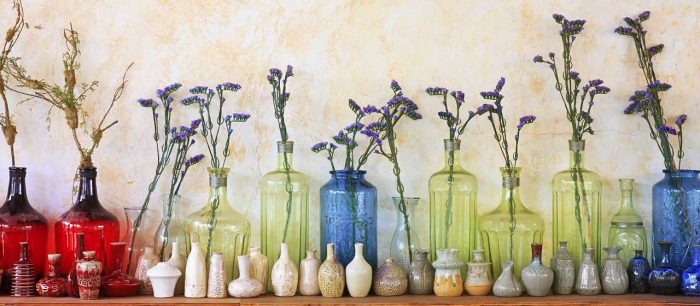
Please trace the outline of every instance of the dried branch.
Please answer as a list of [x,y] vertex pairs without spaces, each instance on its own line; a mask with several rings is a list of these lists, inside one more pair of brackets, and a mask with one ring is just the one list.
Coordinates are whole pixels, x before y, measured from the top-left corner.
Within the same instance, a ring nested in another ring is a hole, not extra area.
[[13,124],[9,106],[9,102],[6,95],[6,87],[3,72],[8,61],[9,55],[12,49],[19,39],[25,26],[23,6],[22,5],[21,0],[15,0],[13,6],[16,12],[16,16],[15,23],[7,30],[2,50],[0,54],[0,96],[3,102],[3,113],[0,121],[0,125],[7,144],[10,148],[11,163],[13,167],[16,165],[14,145],[17,132],[16,126]]

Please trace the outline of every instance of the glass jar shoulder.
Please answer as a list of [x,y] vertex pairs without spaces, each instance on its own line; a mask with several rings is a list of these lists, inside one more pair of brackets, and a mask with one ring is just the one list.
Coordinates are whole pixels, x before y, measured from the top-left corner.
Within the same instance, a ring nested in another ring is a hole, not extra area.
[[[223,207],[219,207],[216,212],[216,227],[220,229],[236,231],[250,231],[251,226],[246,217],[242,214],[232,209]],[[209,204],[201,209],[191,214],[188,217],[186,222],[188,227],[200,228],[204,227],[208,228],[211,215],[211,208]]]
[[[269,190],[286,189],[287,179],[287,174],[282,171],[273,171],[264,175],[261,180],[262,190]],[[294,187],[294,191],[308,191],[309,187],[309,180],[308,176],[300,172],[296,171],[291,171],[289,174],[289,178],[291,182]]]
[[[575,172],[570,168],[565,170],[558,172],[553,176],[552,181],[553,186],[560,187],[564,187],[573,188],[574,178]],[[582,174],[584,183],[586,183],[588,190],[592,187],[598,189],[602,189],[602,179],[600,175],[596,172],[585,169],[580,174]]]
[[[477,181],[475,176],[470,172],[463,169],[460,169],[452,172],[453,188],[457,187],[458,188],[471,190],[476,188]],[[430,176],[429,182],[429,187],[447,186],[448,181],[450,177],[450,173],[449,170],[443,169]]]
[[[483,230],[489,230],[490,228],[497,229],[509,229],[510,225],[510,216],[507,209],[506,210],[496,209],[479,217],[479,227]],[[536,227],[540,228],[544,226],[544,219],[538,214],[526,208],[522,208],[515,211],[514,217],[516,221],[516,229],[521,227],[526,228]]]

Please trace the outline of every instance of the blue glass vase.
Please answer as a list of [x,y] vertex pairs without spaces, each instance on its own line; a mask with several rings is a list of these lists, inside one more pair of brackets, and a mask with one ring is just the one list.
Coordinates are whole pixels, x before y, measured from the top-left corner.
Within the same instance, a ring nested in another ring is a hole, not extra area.
[[664,170],[665,175],[663,179],[654,185],[652,190],[653,198],[652,218],[653,236],[653,262],[655,266],[661,262],[663,255],[659,242],[666,241],[673,243],[673,248],[669,256],[670,264],[674,266],[679,272],[690,266],[692,261],[690,251],[691,245],[700,243],[700,223],[692,220],[700,220],[700,179],[698,175],[700,171],[694,170],[680,170],[674,171]]
[[650,290],[649,285],[649,275],[651,271],[650,265],[647,259],[643,255],[643,250],[635,250],[635,256],[629,261],[627,269],[628,276],[629,282],[629,289],[630,293],[649,293]]
[[[335,243],[336,247],[335,252],[336,259],[345,266],[352,261],[354,254],[354,243],[364,243],[364,256],[373,269],[377,270],[377,189],[364,178],[366,171],[339,170],[330,172],[331,178],[320,190],[320,243],[322,247],[330,243]],[[322,260],[326,259],[326,248],[320,247]]]
[[658,243],[662,253],[662,258],[660,263],[653,269],[649,275],[649,282],[651,293],[662,295],[672,295],[677,293],[680,287],[681,279],[679,274],[670,262],[670,254],[672,243],[665,241],[661,241]]
[[692,264],[686,269],[682,273],[682,280],[681,289],[684,294],[688,295],[699,296],[700,294],[700,245],[693,245],[692,250]]

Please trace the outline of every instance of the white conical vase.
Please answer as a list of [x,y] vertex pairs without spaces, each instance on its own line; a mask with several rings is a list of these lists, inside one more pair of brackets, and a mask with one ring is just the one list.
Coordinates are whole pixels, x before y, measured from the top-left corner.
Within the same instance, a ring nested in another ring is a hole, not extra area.
[[353,259],[346,268],[346,282],[349,293],[352,297],[366,297],[371,289],[372,281],[372,266],[364,259],[363,252],[363,243],[355,243],[355,255]]
[[294,296],[296,292],[298,283],[298,270],[294,263],[290,259],[286,243],[282,243],[280,256],[273,266],[271,273],[271,280],[273,291],[276,296],[286,297],[287,296]]
[[200,298],[206,297],[207,291],[207,271],[205,259],[197,242],[192,242],[191,246],[191,250],[187,260],[185,272],[185,288],[184,293],[185,297]]

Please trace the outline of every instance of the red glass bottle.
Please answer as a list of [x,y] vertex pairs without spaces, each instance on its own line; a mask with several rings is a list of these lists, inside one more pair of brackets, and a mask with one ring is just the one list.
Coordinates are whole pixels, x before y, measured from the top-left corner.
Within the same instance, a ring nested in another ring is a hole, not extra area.
[[66,295],[66,279],[62,277],[58,274],[58,270],[60,261],[60,254],[49,254],[48,256],[49,268],[47,277],[43,278],[37,282],[36,287],[37,293],[41,296],[54,297],[58,297]]
[[28,250],[28,242],[20,242],[20,255],[18,261],[13,264],[12,273],[11,296],[36,296],[36,291],[35,285],[36,279],[36,273],[33,264],[29,261]]
[[77,233],[76,236],[75,256],[76,260],[71,263],[70,269],[66,276],[66,290],[68,295],[74,297],[79,297],[79,288],[77,280],[77,274],[76,265],[79,260],[83,259],[84,243],[84,233]]
[[[95,260],[104,263],[106,259],[112,257],[111,250],[104,246],[119,240],[119,226],[118,219],[101,205],[98,198],[96,184],[97,168],[80,169],[79,190],[76,203],[58,219],[55,225],[56,245],[57,253],[61,254],[64,259],[61,263],[60,271],[65,274],[71,269],[71,265],[76,262],[77,233],[84,233],[84,250],[89,251],[95,251]],[[114,270],[112,267],[107,266],[101,270],[104,275]]]
[[8,289],[10,282],[9,278],[13,265],[19,260],[20,252],[20,242],[28,242],[28,248],[31,250],[29,260],[34,266],[38,276],[43,275],[47,253],[46,249],[47,245],[48,229],[47,219],[32,207],[27,199],[25,182],[26,168],[9,167],[9,181],[6,201],[0,208],[0,269],[6,272],[4,283]]
[[116,268],[114,271],[102,279],[101,289],[103,294],[110,297],[117,297],[132,296],[136,295],[140,285],[139,281],[135,278],[123,272],[121,268],[122,258],[123,260],[126,247],[126,243],[124,242],[111,243],[112,255],[114,256],[110,258],[111,265]]

